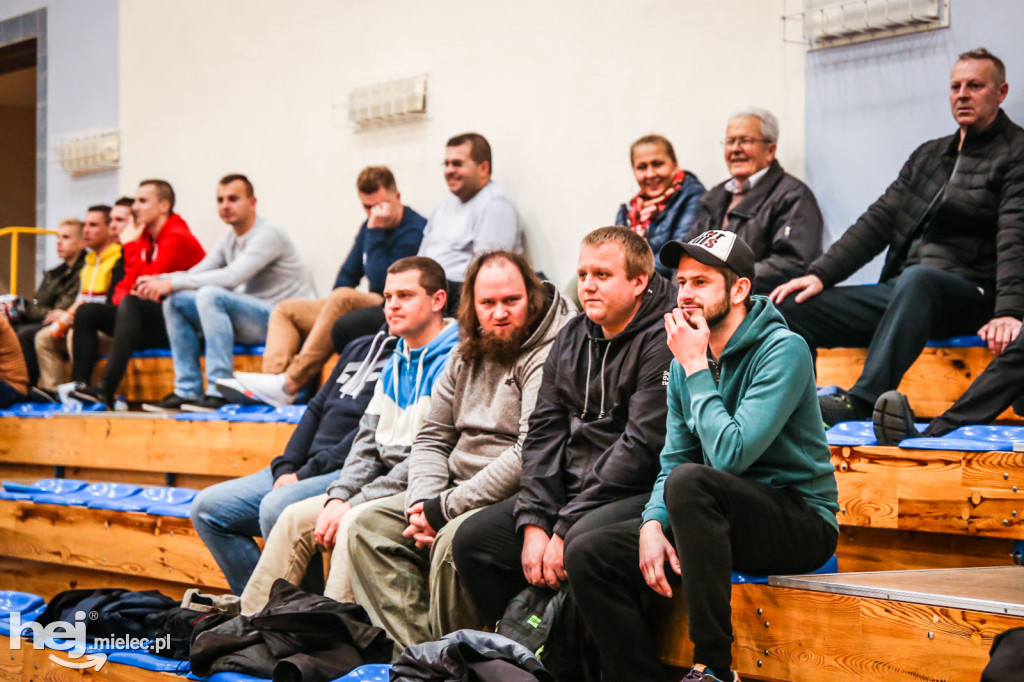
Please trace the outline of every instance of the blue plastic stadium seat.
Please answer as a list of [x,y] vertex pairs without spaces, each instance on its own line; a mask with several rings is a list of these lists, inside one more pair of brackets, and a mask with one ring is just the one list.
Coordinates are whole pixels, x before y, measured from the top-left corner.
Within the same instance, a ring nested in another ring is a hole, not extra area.
[[261,678],[234,672],[218,672],[205,679],[209,682],[270,682],[270,678]]
[[11,636],[11,616],[15,613],[20,614],[22,623],[33,621],[45,610],[45,602],[41,596],[32,593],[4,590],[0,590],[0,634]]
[[306,409],[306,405],[289,405],[277,408],[267,405],[248,404],[250,405],[230,404],[221,407],[214,412],[204,413],[180,413],[173,418],[180,421],[191,421],[214,422],[220,421],[235,422],[278,423],[288,423],[297,424],[301,419]]
[[900,448],[913,449],[963,451],[1012,451],[1024,447],[1024,426],[973,425],[961,427],[941,437],[919,438],[906,439],[899,444]]
[[[281,423],[298,423],[306,409],[306,405],[288,405],[280,407],[265,409],[240,410],[228,417],[227,421],[236,422]],[[269,406],[253,405],[239,407],[248,408],[265,408]]]
[[155,487],[145,488],[137,494],[124,498],[103,498],[91,501],[87,504],[90,508],[123,511],[145,511],[154,506],[181,505],[188,505],[198,492],[196,489],[161,486]]
[[[762,576],[737,572],[732,572],[731,581],[734,584],[741,584],[745,583],[756,584],[768,584],[768,576]],[[838,567],[837,558],[834,554],[825,564],[815,571],[810,572],[810,574],[821,574],[838,573]]]
[[76,414],[106,411],[106,407],[101,403],[96,403],[88,405],[67,405],[59,403],[19,403],[5,410],[0,410],[0,417],[44,418],[51,417],[57,414]]
[[231,421],[233,417],[239,414],[250,414],[265,413],[273,411],[273,407],[266,405],[251,405],[227,404],[212,412],[204,413],[188,413],[182,412],[175,416],[175,419],[181,421]]
[[136,494],[142,490],[141,486],[123,483],[108,483],[92,483],[79,491],[61,495],[47,494],[35,496],[34,501],[41,504],[74,505],[88,505],[89,502],[101,499],[116,499],[125,498]]
[[[168,349],[153,348],[138,350],[132,354],[132,358],[172,358],[171,351]],[[245,345],[235,345],[233,348],[233,355],[254,355],[259,356],[263,355],[266,348],[262,345],[249,346]]]
[[390,678],[391,664],[369,664],[362,666],[339,678],[332,682],[388,682]]
[[190,503],[186,503],[175,505],[155,505],[150,507],[146,510],[146,514],[158,516],[168,516],[180,518],[190,518]]
[[828,445],[843,446],[877,445],[877,440],[874,433],[872,421],[856,421],[854,422],[845,422],[835,425],[826,431]]
[[975,335],[964,336],[930,340],[927,344],[928,347],[937,348],[957,348],[980,347],[986,347],[987,345],[981,338]]
[[109,655],[108,660],[111,662],[130,666],[142,669],[159,672],[179,673],[184,674],[189,671],[189,661],[181,661],[157,656],[146,652],[126,651],[120,651]]
[[0,494],[0,499],[33,500],[43,495],[59,495],[75,493],[82,490],[89,484],[85,481],[74,479],[50,478],[48,479],[41,479],[33,484],[23,484],[7,482],[3,483],[4,492]]

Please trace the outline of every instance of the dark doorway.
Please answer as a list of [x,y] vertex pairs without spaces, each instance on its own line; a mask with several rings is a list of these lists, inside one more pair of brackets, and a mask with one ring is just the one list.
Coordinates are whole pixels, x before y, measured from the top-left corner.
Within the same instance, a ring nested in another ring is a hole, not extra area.
[[[37,83],[37,39],[31,39],[0,47],[0,229],[10,226],[35,226],[36,221]],[[18,294],[29,297],[34,291],[36,275],[36,238],[31,235],[18,236]],[[10,255],[12,236],[0,237],[0,292],[10,292]]]

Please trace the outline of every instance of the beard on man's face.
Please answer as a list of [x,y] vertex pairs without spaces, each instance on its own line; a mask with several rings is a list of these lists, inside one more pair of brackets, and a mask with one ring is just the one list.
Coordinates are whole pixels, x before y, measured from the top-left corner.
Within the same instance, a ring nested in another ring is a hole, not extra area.
[[483,359],[496,362],[502,365],[510,365],[514,363],[521,353],[523,344],[528,338],[530,332],[529,325],[515,330],[508,334],[498,334],[482,332],[463,339],[462,344],[462,355],[469,360]]

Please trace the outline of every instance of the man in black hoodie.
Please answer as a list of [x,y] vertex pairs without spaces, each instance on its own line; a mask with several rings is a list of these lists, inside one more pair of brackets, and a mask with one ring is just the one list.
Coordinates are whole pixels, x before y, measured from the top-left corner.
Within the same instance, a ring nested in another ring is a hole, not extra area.
[[[862,375],[847,394],[820,398],[823,419],[829,424],[871,418],[873,405],[882,393],[896,388],[929,339],[977,333],[998,354],[1017,336],[1024,313],[1024,130],[1010,120],[1000,107],[1008,92],[1003,62],[983,48],[963,53],[952,70],[949,95],[953,115],[959,125],[958,133],[924,143],[911,155],[894,183],[809,269],[809,274],[778,286],[771,295],[791,328],[805,338],[810,347],[869,347]],[[878,285],[833,288],[887,248],[885,262]]]
[[485,622],[493,623],[502,615],[510,599],[529,584],[558,588],[567,578],[563,565],[564,547],[581,530],[621,520],[599,514],[609,502],[650,490],[658,473],[666,413],[666,389],[671,353],[664,341],[663,316],[674,308],[674,286],[666,278],[654,277],[654,257],[645,239],[623,227],[606,227],[591,232],[583,239],[579,261],[579,298],[585,314],[572,319],[558,334],[545,364],[540,390],[522,449],[522,473],[520,494],[485,509],[467,520],[455,535],[453,551],[459,577]]

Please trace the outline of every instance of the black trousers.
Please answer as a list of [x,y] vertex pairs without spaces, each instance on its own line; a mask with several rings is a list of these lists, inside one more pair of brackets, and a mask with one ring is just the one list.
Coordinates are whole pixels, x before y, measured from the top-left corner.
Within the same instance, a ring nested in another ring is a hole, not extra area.
[[882,392],[897,388],[904,374],[918,357],[930,339],[973,334],[991,318],[994,306],[994,293],[963,277],[932,267],[916,265],[908,268],[897,278],[881,284],[830,288],[797,305],[791,296],[781,304],[780,309],[791,329],[801,335],[812,349],[840,347],[868,347],[868,354],[862,374],[849,393],[872,404]]
[[[834,553],[839,532],[794,494],[702,465],[682,463],[673,470],[666,483],[665,497],[671,520],[671,537],[682,565],[682,588],[687,606],[695,663],[706,664],[725,680],[732,665],[731,572],[735,570],[756,574],[804,573],[818,569]],[[644,581],[639,566],[639,537],[640,513],[647,496],[640,496],[613,503],[601,511],[612,519],[619,512],[632,513],[632,517],[578,535],[566,550],[566,569],[582,615],[601,653],[604,680],[664,680],[664,673],[642,604],[654,594]],[[667,564],[665,574],[681,582]]]
[[[494,624],[501,618],[512,598],[528,586],[521,563],[522,535],[515,531],[514,509],[518,496],[513,496],[475,514],[462,523],[452,541],[453,557],[460,580],[485,623]],[[601,512],[614,507],[612,503],[586,515],[573,526],[564,538],[566,550],[579,534],[625,518],[621,509],[610,516]],[[643,506],[642,502],[631,517],[638,518]]]
[[965,425],[988,424],[1009,406],[1024,397],[1024,328],[1021,334],[1004,349],[972,383],[956,402],[944,413],[931,421],[923,434],[930,437],[941,436]]
[[99,358],[99,344],[98,331],[113,336],[113,341],[100,387],[109,394],[114,394],[126,371],[128,362],[135,351],[146,348],[169,348],[169,343],[164,322],[161,304],[130,295],[123,298],[118,306],[102,303],[83,304],[76,311],[74,327],[72,380],[89,384],[94,366]]
[[36,333],[45,326],[41,323],[24,323],[14,327],[21,347],[23,356],[27,367],[29,378],[29,385],[32,386],[38,382],[39,376],[39,368],[37,354],[35,348],[34,340]]

